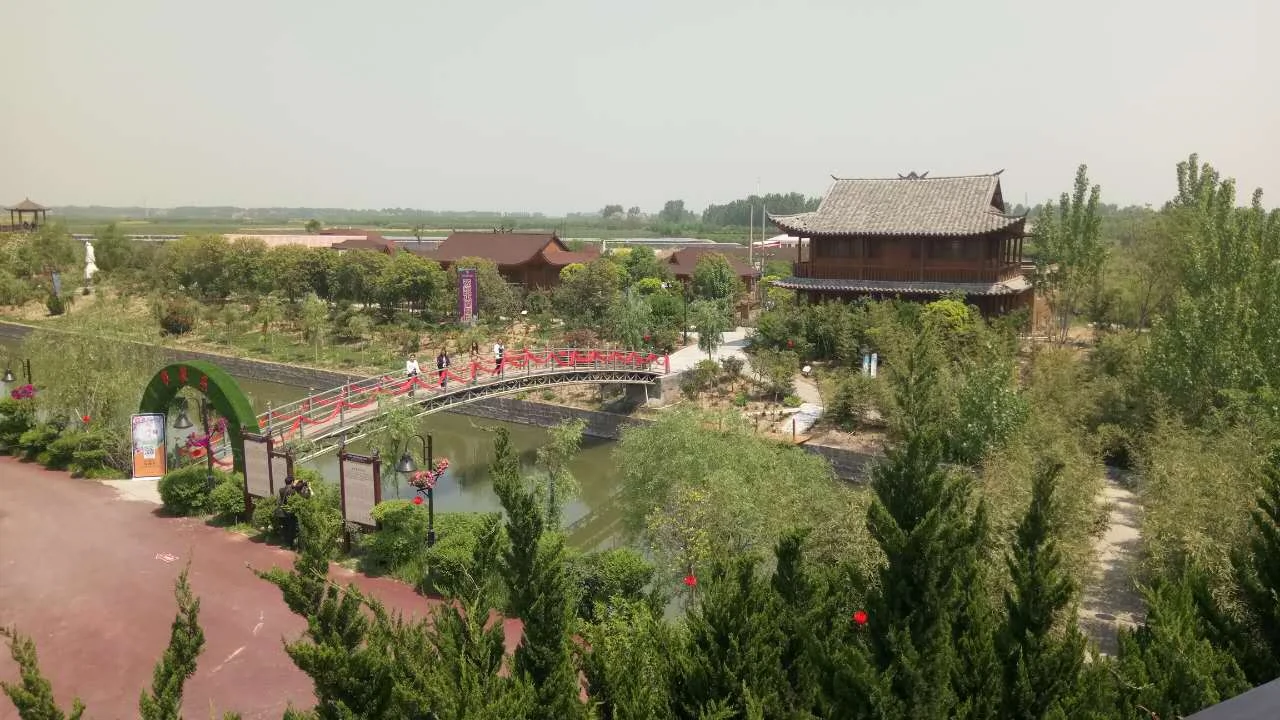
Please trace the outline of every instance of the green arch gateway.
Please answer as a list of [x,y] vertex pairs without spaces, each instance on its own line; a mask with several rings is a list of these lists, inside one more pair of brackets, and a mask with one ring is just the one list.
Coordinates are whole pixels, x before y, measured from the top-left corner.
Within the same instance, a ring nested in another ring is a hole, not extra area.
[[245,458],[243,432],[258,432],[257,418],[247,397],[231,375],[212,363],[201,361],[188,361],[169,364],[157,372],[145,388],[139,407],[139,413],[155,413],[167,416],[169,406],[181,388],[192,387],[201,391],[208,399],[210,405],[228,421],[229,436],[233,457],[233,469],[243,475],[245,471]]

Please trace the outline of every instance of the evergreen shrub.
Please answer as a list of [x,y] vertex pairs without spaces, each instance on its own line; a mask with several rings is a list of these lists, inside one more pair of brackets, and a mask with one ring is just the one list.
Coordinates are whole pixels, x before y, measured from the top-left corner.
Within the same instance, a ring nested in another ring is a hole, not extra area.
[[618,600],[635,601],[644,598],[645,589],[653,579],[656,571],[654,565],[632,548],[618,548],[597,552],[587,553],[574,558],[572,570],[578,581],[580,590],[576,612],[579,618],[588,622],[596,622],[600,619],[596,612],[598,604],[607,605]]
[[172,514],[182,516],[199,516],[214,512],[213,491],[229,474],[215,468],[213,472],[214,485],[210,486],[206,478],[208,470],[205,464],[199,463],[173,470],[167,473],[158,483],[158,490],[165,510]]

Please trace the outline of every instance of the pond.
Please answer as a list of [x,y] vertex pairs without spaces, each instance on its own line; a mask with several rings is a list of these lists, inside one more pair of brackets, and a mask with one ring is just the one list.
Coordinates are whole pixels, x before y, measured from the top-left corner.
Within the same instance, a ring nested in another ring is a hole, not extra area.
[[[450,458],[450,467],[435,488],[435,505],[437,512],[480,511],[500,511],[500,504],[488,476],[488,465],[492,457],[493,428],[506,427],[527,473],[537,472],[534,463],[537,449],[550,439],[547,430],[537,427],[447,413],[437,413],[421,418],[420,433],[432,435],[434,456]],[[613,458],[614,442],[584,437],[581,451],[570,466],[580,490],[578,497],[564,504],[562,515],[571,546],[584,551],[614,547],[621,544],[621,515],[613,498],[620,472]],[[265,412],[268,403],[279,406],[306,396],[308,389],[237,378],[238,383],[248,396],[256,412]],[[391,471],[393,465],[389,462],[384,465],[383,498],[411,498],[413,494],[406,482]],[[317,470],[329,481],[336,483],[339,477],[336,455],[331,453],[306,464]],[[0,343],[0,354],[17,356],[16,343]],[[355,453],[369,452],[364,442],[357,441],[348,446]],[[170,428],[171,437],[181,438],[196,429],[184,431]],[[21,376],[21,367],[13,367],[14,373]],[[32,368],[38,381],[39,368]]]
[[[422,417],[419,432],[432,435],[435,458],[448,457],[451,465],[435,488],[436,512],[495,511],[502,509],[488,476],[488,466],[492,456],[493,428],[506,427],[527,473],[537,472],[534,463],[537,449],[548,441],[549,435],[544,428],[447,413],[438,413]],[[620,542],[621,517],[613,498],[620,472],[612,456],[616,442],[584,437],[581,451],[570,467],[579,487],[579,496],[564,506],[563,517],[571,546],[584,551],[616,546]],[[265,412],[268,402],[277,406],[305,397],[307,389],[272,383],[237,379],[257,412]],[[411,498],[414,494],[405,481],[390,471],[390,462],[384,466],[383,498]],[[334,483],[339,479],[336,454],[328,454],[308,464]],[[368,452],[368,447],[358,440],[348,445],[353,453]]]

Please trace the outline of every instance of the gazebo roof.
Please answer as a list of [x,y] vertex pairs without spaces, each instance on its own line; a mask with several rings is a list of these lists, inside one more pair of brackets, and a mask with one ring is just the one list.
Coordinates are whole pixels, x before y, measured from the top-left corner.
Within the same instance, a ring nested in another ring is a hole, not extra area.
[[47,208],[27,198],[13,206],[6,208],[9,211],[47,211]]

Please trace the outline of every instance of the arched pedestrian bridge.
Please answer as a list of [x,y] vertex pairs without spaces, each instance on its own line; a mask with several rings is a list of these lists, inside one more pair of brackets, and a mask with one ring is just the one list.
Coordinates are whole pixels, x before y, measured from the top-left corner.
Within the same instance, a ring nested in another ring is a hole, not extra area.
[[311,395],[288,405],[272,408],[257,417],[260,433],[272,438],[276,447],[297,448],[300,463],[336,449],[343,442],[361,438],[379,427],[377,421],[394,407],[412,407],[418,417],[483,399],[522,392],[537,388],[580,383],[649,385],[670,372],[670,357],[653,353],[598,349],[566,349],[532,350],[508,351],[501,362],[478,360],[456,365],[445,371],[443,382],[432,358],[424,358],[422,374],[415,378],[385,376],[352,383]]

